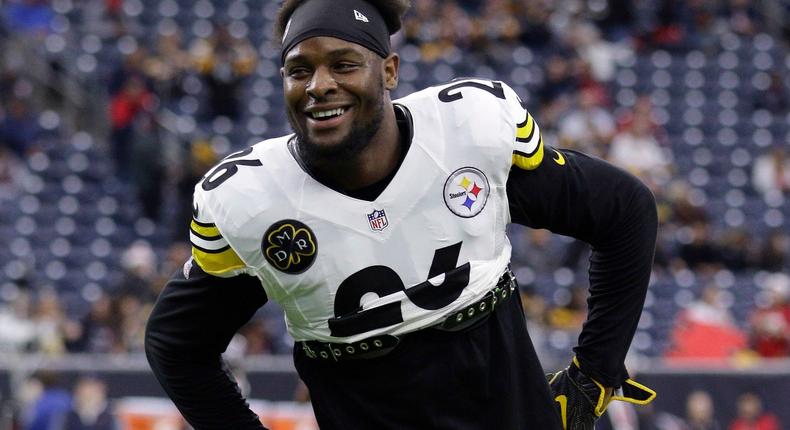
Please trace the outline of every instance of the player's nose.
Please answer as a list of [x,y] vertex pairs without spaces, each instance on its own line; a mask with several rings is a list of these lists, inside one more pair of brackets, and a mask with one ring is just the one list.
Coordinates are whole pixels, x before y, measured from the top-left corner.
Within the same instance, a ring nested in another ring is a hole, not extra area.
[[316,99],[322,99],[328,94],[336,90],[337,88],[337,83],[328,67],[318,67],[313,74],[310,81],[308,82],[307,91],[308,95]]

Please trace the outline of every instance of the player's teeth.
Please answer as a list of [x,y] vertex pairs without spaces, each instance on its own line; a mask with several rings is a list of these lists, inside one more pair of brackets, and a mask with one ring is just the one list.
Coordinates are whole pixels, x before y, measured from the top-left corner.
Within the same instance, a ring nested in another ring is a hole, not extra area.
[[339,108],[337,109],[329,110],[327,111],[313,112],[312,115],[315,118],[323,118],[341,115],[345,112],[343,108]]

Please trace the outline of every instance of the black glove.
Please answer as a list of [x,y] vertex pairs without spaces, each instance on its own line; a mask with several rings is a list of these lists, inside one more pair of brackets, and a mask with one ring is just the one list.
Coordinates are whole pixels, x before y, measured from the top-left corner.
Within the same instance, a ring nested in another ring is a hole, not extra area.
[[547,375],[550,387],[559,412],[564,430],[594,430],[595,421],[604,413],[609,403],[614,399],[636,404],[646,404],[652,401],[656,396],[656,392],[630,379],[626,380],[622,387],[622,393],[607,393],[606,389],[602,384],[586,375],[581,371],[578,361],[574,356],[573,363],[566,368],[556,373]]

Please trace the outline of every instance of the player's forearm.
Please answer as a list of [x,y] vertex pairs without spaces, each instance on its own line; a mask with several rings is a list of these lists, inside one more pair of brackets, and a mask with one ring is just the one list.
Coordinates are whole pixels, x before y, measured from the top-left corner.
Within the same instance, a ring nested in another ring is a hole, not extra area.
[[187,276],[182,273],[175,274],[164,288],[148,320],[145,339],[145,351],[153,372],[169,396],[192,426],[198,430],[209,429],[263,429],[256,414],[251,411],[230,374],[224,367],[221,355],[238,328],[247,322],[257,309],[265,303],[266,296],[256,278],[245,275],[227,279],[217,278],[206,274],[198,266],[193,266]]
[[590,261],[590,297],[588,301],[588,317],[579,339],[579,344],[575,349],[583,371],[608,386],[619,386],[627,376],[623,362],[640,318],[651,273],[657,230],[657,216],[654,198],[648,189],[640,184],[634,184],[633,196],[628,205],[612,223],[616,227],[593,244],[593,251]]
[[208,429],[226,429],[259,430],[264,429],[257,416],[249,408],[228,371],[224,367],[219,356],[210,359],[193,357],[189,358],[184,356],[177,358],[180,354],[157,345],[157,341],[149,341],[146,345],[146,352],[151,368],[168,395],[188,422],[197,430]]

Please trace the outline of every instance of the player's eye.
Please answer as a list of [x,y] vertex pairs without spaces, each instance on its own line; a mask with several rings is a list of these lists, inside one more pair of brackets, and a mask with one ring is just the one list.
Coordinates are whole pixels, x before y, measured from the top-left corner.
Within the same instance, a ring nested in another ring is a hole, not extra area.
[[342,73],[346,72],[350,72],[355,70],[359,67],[358,66],[357,64],[344,62],[343,63],[339,63],[335,66],[335,70]]
[[311,74],[308,68],[302,67],[292,67],[287,70],[287,76],[294,79],[302,79],[307,77]]

